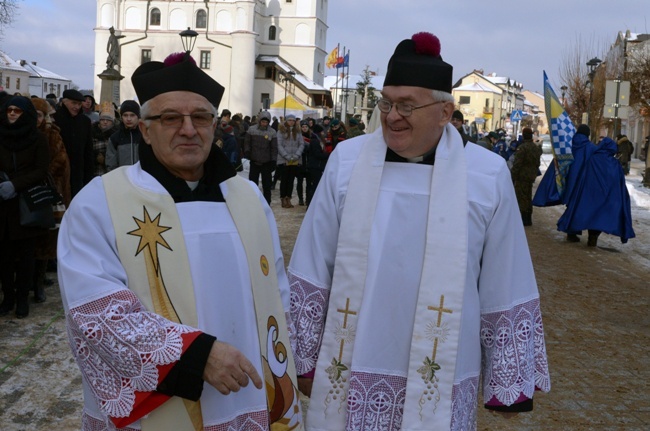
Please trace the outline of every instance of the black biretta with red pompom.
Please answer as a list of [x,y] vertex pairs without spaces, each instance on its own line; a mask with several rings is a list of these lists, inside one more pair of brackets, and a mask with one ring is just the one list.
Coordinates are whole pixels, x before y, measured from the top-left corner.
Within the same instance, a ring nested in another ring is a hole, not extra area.
[[440,55],[441,47],[439,39],[431,33],[422,32],[413,35],[411,39],[404,40],[398,44],[393,55],[389,61],[384,86],[410,86],[421,87],[451,93],[453,69],[451,65],[443,61]]
[[143,104],[157,95],[173,91],[188,91],[202,95],[217,108],[224,93],[225,88],[199,68],[192,57],[188,56],[184,53],[176,53],[168,56],[164,62],[153,61],[144,63],[134,71],[131,80],[140,103]]

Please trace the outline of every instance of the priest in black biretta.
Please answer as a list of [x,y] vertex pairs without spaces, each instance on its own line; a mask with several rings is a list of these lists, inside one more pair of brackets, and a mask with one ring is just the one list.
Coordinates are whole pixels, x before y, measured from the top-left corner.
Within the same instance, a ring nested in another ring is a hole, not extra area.
[[202,95],[217,108],[224,93],[225,88],[199,68],[191,57],[180,52],[167,57],[164,62],[152,61],[143,64],[136,69],[131,78],[135,90],[141,105],[145,103],[152,98],[160,94],[173,91],[189,91]]
[[389,61],[384,86],[411,86],[427,88],[451,93],[453,68],[450,64],[443,61],[440,52],[441,47],[439,39],[430,33],[417,33],[410,39],[406,39],[399,43]]

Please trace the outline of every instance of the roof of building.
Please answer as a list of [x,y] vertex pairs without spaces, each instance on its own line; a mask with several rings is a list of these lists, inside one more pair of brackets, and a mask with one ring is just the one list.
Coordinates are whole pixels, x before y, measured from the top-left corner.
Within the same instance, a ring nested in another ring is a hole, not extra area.
[[482,92],[488,92],[498,94],[502,94],[502,92],[493,89],[489,87],[478,82],[475,82],[470,84],[454,88],[452,91],[459,91]]
[[71,81],[69,79],[36,65],[35,62],[30,63],[23,60],[22,59],[20,63],[24,69],[25,69],[29,72],[31,77],[35,77],[67,81]]
[[30,73],[17,62],[11,58],[4,52],[0,50],[0,69],[11,70],[17,72],[19,72]]
[[326,88],[310,80],[304,75],[298,71],[297,73],[295,68],[279,56],[265,55],[259,55],[256,60],[256,62],[263,63],[273,63],[284,72],[289,72],[291,71],[296,72],[295,74],[293,79],[299,83],[302,87],[311,92],[327,92]]

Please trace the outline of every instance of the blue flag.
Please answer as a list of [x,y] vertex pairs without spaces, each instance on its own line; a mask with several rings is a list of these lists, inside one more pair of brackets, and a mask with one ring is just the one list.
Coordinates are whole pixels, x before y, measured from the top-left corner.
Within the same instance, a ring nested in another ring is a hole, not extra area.
[[544,71],[544,87],[545,105],[553,149],[554,162],[556,166],[555,179],[558,193],[561,198],[563,194],[565,186],[565,180],[569,168],[573,160],[573,156],[571,148],[571,143],[576,130],[570,118],[550,84]]
[[573,162],[572,145],[572,139],[575,133],[576,129],[550,84],[544,71],[544,85],[545,107],[553,150],[554,162],[550,165],[540,183],[533,199],[533,205],[542,207],[556,205],[563,203],[567,176],[570,166]]
[[342,61],[341,61],[336,64],[336,68],[342,68],[349,67],[349,51],[342,59]]

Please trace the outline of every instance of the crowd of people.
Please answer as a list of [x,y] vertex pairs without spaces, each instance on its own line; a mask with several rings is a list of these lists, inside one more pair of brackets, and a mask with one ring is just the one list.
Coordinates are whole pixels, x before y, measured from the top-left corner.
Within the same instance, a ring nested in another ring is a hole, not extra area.
[[[542,151],[530,127],[523,128],[521,137],[506,144],[503,134],[490,131],[488,143],[474,143],[451,93],[453,68],[440,57],[440,40],[428,32],[400,41],[391,57],[377,110],[382,128],[366,135],[359,119],[275,117],[265,110],[252,117],[217,109],[225,89],[181,53],[139,67],[130,78],[140,103],[127,99],[117,106],[69,88],[59,100],[0,95],[0,275],[3,293],[0,315],[29,316],[29,292],[34,291],[34,302],[45,302],[45,271],[56,261],[71,348],[81,371],[84,390],[83,429],[280,429],[429,429],[475,430],[479,387],[483,387],[484,407],[506,415],[532,410],[534,392],[551,390],[540,301],[524,227],[532,225],[533,185],[538,175]],[[582,124],[573,139],[574,160],[563,202],[568,207],[557,226],[572,238],[587,228],[592,246],[602,231],[619,235],[624,242],[633,237],[623,175],[629,163],[627,138],[605,139],[597,146],[588,141],[590,129]],[[17,195],[50,177],[66,208],[59,230],[21,226]],[[291,208],[295,183],[299,205],[308,208],[286,270],[271,202],[278,181],[282,208]],[[607,196],[617,195],[617,207],[603,214],[589,180],[600,173],[618,179],[607,186]],[[310,398],[304,426],[300,392]],[[248,163],[248,181],[236,174]]]

